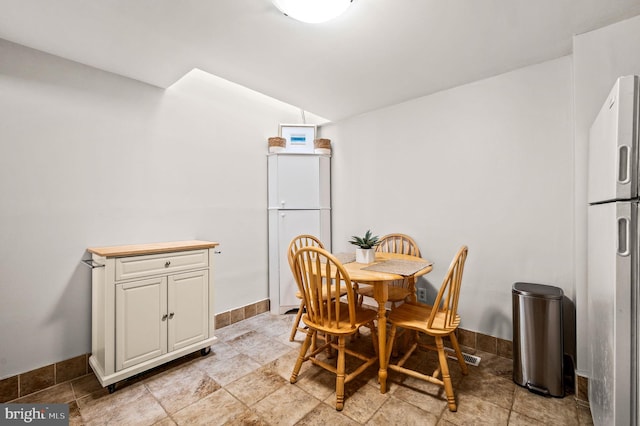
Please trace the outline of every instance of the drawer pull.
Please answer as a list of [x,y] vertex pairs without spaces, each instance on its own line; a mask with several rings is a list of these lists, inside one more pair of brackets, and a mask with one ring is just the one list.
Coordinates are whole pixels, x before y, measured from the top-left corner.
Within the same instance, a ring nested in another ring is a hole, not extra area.
[[175,313],[173,313],[173,312],[169,314],[169,319],[172,319],[174,317]]
[[166,261],[165,263],[165,267],[169,267],[171,263],[170,261]]
[[162,321],[165,321],[168,317],[167,313],[166,315],[165,313],[162,317]]

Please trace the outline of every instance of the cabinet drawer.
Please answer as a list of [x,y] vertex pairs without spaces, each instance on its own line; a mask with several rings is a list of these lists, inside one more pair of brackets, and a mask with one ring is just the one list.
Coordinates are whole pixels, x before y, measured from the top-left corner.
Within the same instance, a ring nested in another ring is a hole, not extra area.
[[181,271],[192,269],[208,267],[208,250],[195,250],[191,251],[136,256],[119,258],[115,259],[115,280],[119,281],[133,279],[147,276],[171,273]]

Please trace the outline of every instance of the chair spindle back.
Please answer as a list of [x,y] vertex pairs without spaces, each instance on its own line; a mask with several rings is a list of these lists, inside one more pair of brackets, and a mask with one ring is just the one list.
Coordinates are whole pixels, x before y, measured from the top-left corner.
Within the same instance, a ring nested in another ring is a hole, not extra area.
[[[351,280],[348,273],[338,259],[325,250],[318,247],[309,246],[300,248],[293,256],[293,269],[300,293],[303,295],[307,312],[307,318],[320,328],[333,329],[345,329],[345,321],[349,329],[355,328],[355,310],[356,302]],[[348,311],[341,309],[342,304],[339,297],[327,298],[326,294],[336,294],[336,288],[341,288],[342,292],[346,292]]]
[[420,257],[421,255],[417,244],[410,236],[403,234],[395,233],[383,236],[380,240],[380,244],[376,247],[376,251],[379,252],[396,253],[410,255]]
[[[468,252],[468,246],[462,246],[455,255],[450,265],[437,296],[434,302],[432,311],[427,323],[427,328],[441,328],[446,329],[455,327],[454,321],[456,321],[458,304],[464,267]],[[434,327],[434,320],[439,312],[445,312],[444,324],[439,323]]]
[[297,236],[293,238],[289,245],[288,250],[288,261],[291,268],[293,264],[293,255],[301,248],[310,246],[322,248],[324,249],[324,245],[318,238],[312,235],[307,234],[303,234]]

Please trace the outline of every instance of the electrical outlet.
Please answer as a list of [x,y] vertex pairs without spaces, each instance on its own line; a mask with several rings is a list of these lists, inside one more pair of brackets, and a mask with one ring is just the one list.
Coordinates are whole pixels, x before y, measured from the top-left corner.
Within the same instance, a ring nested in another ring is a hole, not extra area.
[[417,297],[419,302],[427,303],[426,302],[426,296],[427,298],[426,289],[424,288],[418,288],[417,291]]

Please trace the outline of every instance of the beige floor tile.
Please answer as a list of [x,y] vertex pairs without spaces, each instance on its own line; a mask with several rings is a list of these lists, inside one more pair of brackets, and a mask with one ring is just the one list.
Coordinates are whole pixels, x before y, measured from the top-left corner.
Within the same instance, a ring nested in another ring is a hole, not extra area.
[[474,373],[463,378],[454,391],[458,395],[469,394],[493,403],[499,406],[510,410],[513,404],[515,389],[515,384],[512,380],[508,380],[502,377],[491,374],[481,370]]
[[272,426],[262,419],[258,414],[250,409],[246,411],[233,417],[226,422],[224,426],[245,426],[249,425],[254,426]]
[[38,392],[30,394],[24,397],[16,399],[11,403],[69,403],[74,401],[75,397],[70,382],[66,382],[61,384],[50,387]]
[[74,402],[69,403],[69,426],[79,426],[83,425],[83,421],[81,415],[78,405],[76,401],[72,401]]
[[107,424],[120,425],[151,425],[167,417],[167,413],[142,383],[137,384],[118,390],[111,395],[105,390],[99,391],[78,400],[78,405],[85,425],[103,425]]
[[71,385],[73,389],[74,393],[76,399],[79,399],[94,392],[98,391],[102,389],[102,387],[99,382],[95,375],[92,373],[71,381]]
[[541,426],[545,425],[545,423],[516,412],[512,411],[510,414],[508,426]]
[[541,421],[550,424],[561,424],[566,426],[578,424],[578,415],[575,400],[572,396],[568,396],[561,398],[547,397],[535,394],[517,385],[512,410],[524,415]]
[[272,338],[265,336],[253,330],[235,338],[228,342],[228,344],[243,354],[248,356],[260,364],[263,365],[274,360],[290,351],[291,347],[276,341]]
[[220,389],[195,403],[188,406],[172,415],[173,418],[177,425],[184,425],[193,426],[202,425],[210,426],[223,425],[229,420],[246,412],[248,408],[235,398],[224,389]]
[[254,330],[258,331],[264,335],[274,337],[282,334],[287,331],[290,331],[295,315],[277,315],[265,314],[267,315],[255,316],[245,321],[247,326]]
[[478,367],[470,366],[470,370],[476,369],[480,369],[484,372],[510,380],[513,380],[513,361],[510,359],[503,358],[496,355],[490,354],[480,351],[475,351],[475,355],[481,357],[480,366]]
[[441,419],[457,425],[489,425],[496,426],[508,424],[509,414],[509,410],[500,407],[494,404],[471,395],[460,395],[457,401],[457,412],[451,412],[447,407],[443,412]]
[[218,341],[213,345],[211,347],[211,353],[207,357],[208,361],[213,362],[222,362],[240,354],[236,349],[226,343],[222,341]]
[[[382,405],[390,398],[390,394],[380,394],[379,388],[371,386],[366,382],[355,379],[345,385],[345,395],[344,406],[342,413],[354,420],[363,424],[367,422]],[[330,396],[324,399],[324,402],[331,407],[335,407],[335,390]]]
[[439,417],[447,407],[447,402],[443,386],[438,385],[420,380],[410,377],[405,377],[403,382],[399,384],[393,393],[394,397],[420,408],[425,411]]
[[176,423],[169,417],[167,417],[155,423],[154,424],[153,426],[176,426]]
[[324,400],[331,395],[335,394],[336,380],[336,375],[319,367],[311,365],[311,368],[306,371],[305,374],[300,374],[295,385],[302,389],[316,398],[320,400]]
[[384,403],[367,423],[367,425],[375,425],[384,426],[398,424],[405,426],[421,426],[436,425],[438,421],[438,416],[422,410],[415,406],[396,398],[391,397]]
[[[297,359],[299,355],[299,347],[293,349],[289,352],[268,364],[267,365],[271,370],[276,372],[288,382],[289,382],[291,375]],[[310,362],[304,362],[300,370],[299,376],[306,374],[306,371],[311,368],[318,368],[313,366]]]
[[[64,400],[70,403],[70,425],[156,425],[160,426],[185,425],[245,425],[264,426],[287,425],[388,425],[435,424],[444,426],[455,425],[533,425],[538,424],[593,425],[588,406],[579,406],[571,394],[563,399],[541,397],[513,384],[513,360],[467,348],[463,350],[482,357],[480,367],[469,366],[469,376],[463,376],[455,360],[448,361],[458,405],[458,412],[449,412],[443,387],[389,370],[387,394],[379,394],[376,365],[345,386],[346,396],[343,412],[335,411],[335,375],[307,362],[303,364],[297,384],[291,385],[289,381],[304,335],[299,332],[295,342],[287,342],[294,315],[274,315],[264,313],[216,331],[219,340],[213,345],[211,354],[203,357],[195,353],[135,377],[118,383],[116,392],[109,394],[91,373],[12,402],[56,402]],[[438,364],[437,355],[432,352],[419,351],[407,361],[407,366],[431,374]],[[363,329],[362,336],[348,344],[353,349],[372,352],[369,330]],[[347,358],[347,371],[360,362],[356,359]]]
[[330,425],[351,426],[355,426],[360,424],[338,411],[326,404],[320,404],[310,412],[297,423],[296,426],[325,426]]
[[[223,328],[215,330],[214,334],[218,339],[220,341],[227,342],[235,338],[252,330],[252,328],[247,319],[243,321],[239,322]],[[262,316],[254,317],[255,318],[263,318]]]
[[169,415],[203,398],[219,389],[222,387],[195,364],[189,364],[184,366],[171,370],[162,373],[146,380],[144,383],[152,394],[162,405]]
[[255,412],[269,424],[282,426],[293,425],[304,417],[318,405],[320,401],[296,386],[291,385],[282,387],[262,400],[252,407]]
[[245,404],[250,407],[282,386],[289,385],[289,382],[284,380],[281,376],[267,366],[246,375],[226,386],[225,389]]
[[220,360],[213,358],[204,359],[196,364],[201,369],[204,371],[218,383],[224,386],[255,370],[259,369],[262,366],[247,355],[239,353],[239,354],[231,358],[224,360]]

